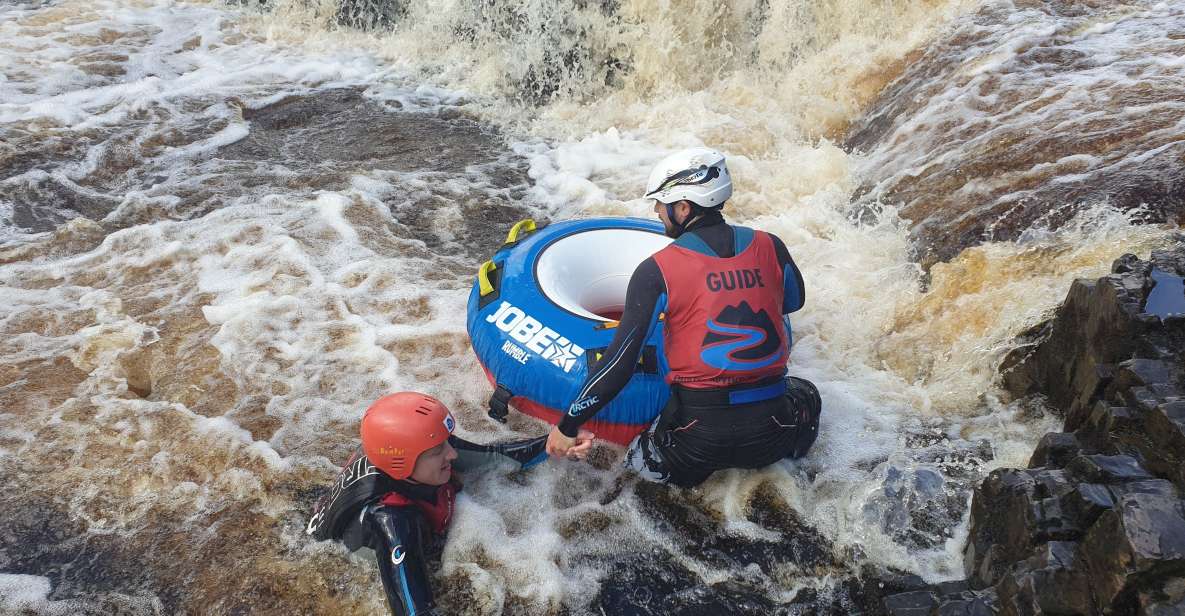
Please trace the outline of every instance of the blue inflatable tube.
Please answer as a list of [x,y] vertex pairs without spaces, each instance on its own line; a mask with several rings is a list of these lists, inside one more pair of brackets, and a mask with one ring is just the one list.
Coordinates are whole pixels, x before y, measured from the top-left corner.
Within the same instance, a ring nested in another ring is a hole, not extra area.
[[[670,242],[659,222],[634,218],[595,218],[558,222],[536,230],[534,222],[526,219],[513,227],[505,243],[480,270],[468,299],[467,328],[473,349],[497,389],[495,395],[525,413],[553,423],[567,410],[594,364],[612,340],[624,303],[627,283],[636,265]],[[623,391],[587,425],[599,438],[625,444],[647,427],[662,409],[669,397],[661,327],[657,327],[645,345],[634,375]]]

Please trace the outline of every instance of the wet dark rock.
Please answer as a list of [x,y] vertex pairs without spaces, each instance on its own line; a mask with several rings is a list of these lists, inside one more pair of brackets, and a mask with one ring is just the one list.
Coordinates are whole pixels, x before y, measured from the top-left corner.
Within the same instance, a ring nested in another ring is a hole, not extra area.
[[661,613],[659,604],[665,597],[692,587],[697,575],[676,562],[671,555],[659,550],[653,550],[634,559],[620,561],[614,564],[602,585],[594,605],[599,606],[605,613],[647,615]]
[[1151,274],[1152,279],[1155,284],[1145,304],[1145,311],[1164,320],[1178,318],[1185,318],[1185,277],[1154,268]]
[[793,563],[799,568],[806,571],[835,565],[830,543],[815,529],[807,524],[797,512],[776,493],[771,484],[761,484],[749,502],[749,511],[747,519],[765,528],[779,532],[783,536],[776,549],[781,556],[773,555],[774,559]]
[[669,595],[660,602],[661,614],[687,614],[693,616],[713,616],[719,614],[732,614],[739,615],[770,613],[774,610],[775,604],[765,597],[760,588],[746,586],[730,582],[725,582],[708,586],[698,586]]
[[[1129,255],[1115,261],[1112,274],[1093,282],[1076,281],[1054,319],[1032,330],[1019,341],[1024,346],[1002,366],[1003,381],[1017,396],[1040,395],[1065,412],[1065,432],[1044,435],[1025,469],[996,469],[979,485],[973,497],[964,565],[971,590],[955,593],[935,585],[886,600],[885,607],[900,606],[902,613],[955,614],[1180,614],[1185,590],[1185,396],[1185,320],[1164,319],[1146,314],[1142,307],[1153,267],[1174,271],[1185,271],[1185,237],[1168,250],[1154,252],[1149,262]],[[927,597],[937,597],[937,608],[924,612]]]
[[[979,598],[965,581],[952,581],[931,588],[919,575],[878,567],[852,559],[835,558],[832,545],[785,502],[772,484],[761,484],[751,494],[746,519],[780,536],[777,540],[755,539],[726,532],[722,523],[699,502],[696,493],[641,481],[632,487],[641,509],[663,537],[662,548],[609,564],[600,594],[592,606],[593,613],[650,615],[655,614],[769,614],[777,616],[838,615],[880,616],[893,613],[906,614],[909,603],[901,597],[890,601],[896,611],[888,610],[887,598],[919,591],[937,596],[960,596],[977,615],[991,603]],[[772,603],[768,597],[768,586],[789,573],[807,584],[788,603]],[[688,567],[693,562],[738,573],[729,582],[707,585]]]
[[[359,89],[338,89],[305,96],[294,96],[257,109],[244,109],[242,113],[252,129],[246,137],[219,150],[219,158],[231,160],[266,160],[288,165],[294,162],[367,162],[366,169],[399,171],[464,172],[467,167],[491,162],[504,154],[506,148],[497,134],[472,120],[462,118],[449,120],[427,112],[397,113],[374,100],[366,98]],[[358,171],[357,167],[335,171]]]
[[[0,130],[0,138],[13,134],[15,147],[31,150],[31,156],[7,156],[0,147],[0,200],[12,203],[14,225],[30,232],[50,231],[79,216],[101,222],[105,233],[160,220],[191,220],[240,201],[277,194],[296,199],[312,198],[320,191],[348,191],[355,176],[368,176],[393,185],[393,191],[381,197],[391,213],[390,233],[423,241],[430,250],[451,255],[468,253],[481,260],[502,244],[508,226],[530,214],[522,204],[530,187],[525,160],[510,151],[500,133],[449,106],[442,110],[405,110],[398,101],[383,102],[367,97],[361,89],[345,88],[295,95],[256,109],[235,100],[186,100],[179,104],[200,109],[229,105],[240,108],[249,132],[243,139],[210,152],[197,147],[191,157],[179,163],[176,154],[226,128],[227,120],[202,113],[169,117],[167,121],[136,120],[114,128],[75,133],[65,131],[51,143],[42,143],[42,134]],[[91,151],[100,155],[94,169],[81,174],[75,167]],[[166,112],[151,109],[149,116]],[[441,212],[457,214],[442,219]]]
[[1075,486],[1074,490],[1063,496],[1060,503],[1064,512],[1088,526],[1094,523],[1103,512],[1112,509],[1115,505],[1113,493],[1106,486],[1089,483],[1080,483]]
[[1150,474],[1138,465],[1137,461],[1129,456],[1084,455],[1078,457],[1071,461],[1067,468],[1075,477],[1088,482],[1109,484],[1122,483],[1153,478]]
[[1179,377],[1180,367],[1173,362],[1162,360],[1136,358],[1119,363],[1115,372],[1114,381],[1111,386],[1117,388],[1129,388],[1137,386],[1154,385],[1171,382]]
[[1144,325],[1137,320],[1143,296],[1106,278],[1094,282],[1078,280],[1073,283],[1068,298],[1058,310],[1048,329],[1048,336],[1038,345],[1010,354],[1000,366],[1005,387],[1017,397],[1038,393],[1045,395],[1049,405],[1067,415],[1071,430],[1082,422],[1087,405],[1113,378],[1109,369],[1098,369],[1100,365],[1112,364],[1132,357],[1139,339],[1136,332]]
[[1052,466],[1057,468],[1064,467],[1080,450],[1080,445],[1073,434],[1065,433],[1049,433],[1044,436],[1035,449],[1029,464],[1030,468]]
[[941,472],[945,479],[963,479],[973,477],[977,478],[982,477],[982,469],[984,465],[994,459],[994,453],[990,442],[986,440],[969,441],[948,438],[944,435],[942,439],[931,442],[921,441],[910,443],[916,439],[918,435],[907,435],[907,445],[910,449],[909,458],[917,464],[928,465]]
[[938,616],[995,616],[998,612],[995,598],[990,595],[975,595],[970,597],[961,597],[943,602],[934,613]]
[[934,586],[934,589],[941,595],[945,596],[961,594],[971,590],[969,582],[965,580],[952,580],[954,581],[943,582]]
[[780,540],[754,539],[725,532],[720,521],[706,514],[700,506],[688,500],[684,491],[649,482],[639,482],[635,487],[635,493],[644,512],[653,518],[659,531],[669,538],[670,544],[691,557],[716,567],[742,569],[753,563],[763,572],[769,573],[776,564],[787,564],[808,572],[833,563],[830,542],[806,523],[786,504],[769,489],[759,488],[750,503],[749,519],[783,535]]
[[[646,482],[637,482],[631,487],[640,509],[662,537],[661,548],[595,565],[609,570],[591,610],[596,613],[599,608],[606,614],[768,614],[781,616],[832,615],[886,615],[885,598],[921,590],[964,598],[970,587],[965,581],[942,583],[933,591],[923,579],[911,573],[875,567],[856,558],[837,558],[830,542],[813,528],[785,501],[772,482],[757,485],[747,503],[746,519],[778,537],[756,539],[726,531],[723,522],[700,501],[699,493]],[[788,603],[773,603],[767,589],[788,575],[806,583]],[[728,582],[709,585],[691,570],[697,565],[735,572]],[[930,446],[951,448],[950,439],[939,439]],[[967,602],[982,611],[986,602]],[[938,475],[931,469],[927,469],[927,477]]]
[[118,199],[79,189],[77,185],[49,176],[31,180],[24,184],[14,184],[10,187],[0,188],[0,196],[9,198],[15,204],[12,216],[13,225],[32,232],[50,231],[75,217],[84,217],[95,220],[100,219],[120,204]]
[[886,597],[884,601],[884,612],[890,616],[994,616],[998,613],[997,600],[993,590],[981,591],[971,591],[963,584],[949,583],[937,584],[929,589],[897,594]]
[[407,14],[411,3],[404,0],[341,0],[338,6],[336,17],[338,23],[345,26],[366,31],[391,31]]
[[956,437],[943,430],[921,428],[905,433],[908,452],[886,459],[871,460],[862,467],[875,476],[878,486],[863,498],[862,514],[867,524],[874,526],[895,542],[912,550],[937,548],[952,538],[964,519],[968,505],[968,496],[975,482],[983,477],[984,467],[993,457],[991,444],[985,440],[969,441]]
[[927,589],[929,585],[920,577],[914,574],[893,570],[880,570],[868,565],[862,568],[860,577],[867,582],[875,582],[878,588],[888,595]]
[[865,563],[854,573],[836,583],[825,583],[817,587],[808,587],[801,589],[790,602],[771,613],[777,616],[813,616],[820,615],[847,616],[854,615],[881,616],[886,614],[885,600],[894,595],[928,589],[928,584],[918,576],[900,571],[878,567]]
[[[451,254],[464,252],[482,260],[503,243],[508,226],[531,214],[520,204],[530,184],[524,160],[510,153],[499,133],[465,115],[396,109],[399,103],[381,103],[366,96],[360,89],[340,89],[293,97],[256,109],[243,109],[243,118],[249,122],[250,133],[240,141],[220,149],[215,156],[272,191],[281,190],[286,194],[347,189],[354,175],[372,175],[394,184],[395,193],[383,198],[394,219],[390,232],[423,241],[430,250]],[[438,215],[456,209],[456,224],[442,225]]]
[[52,583],[51,600],[77,600],[84,608],[79,614],[109,614],[118,612],[104,611],[114,605],[113,595],[124,596],[134,593],[151,599],[142,602],[138,609],[127,608],[123,614],[160,614],[177,612],[181,593],[156,579],[157,570],[147,565],[143,554],[127,550],[115,536],[88,534],[84,522],[71,518],[65,496],[46,494],[38,489],[28,489],[28,478],[0,467],[0,477],[8,487],[21,486],[20,496],[7,498],[6,514],[0,521],[0,572],[44,576]]
[[1143,451],[1148,468],[1172,481],[1181,489],[1185,491],[1185,401],[1175,401],[1159,405],[1145,416],[1151,442]]
[[604,613],[634,616],[656,616],[677,613],[695,615],[772,613],[776,606],[758,589],[733,581],[709,585],[702,582],[698,576],[679,562],[677,558],[662,550],[653,550],[632,558],[614,562],[593,605],[594,610],[598,608]]
[[892,616],[929,616],[932,610],[940,604],[939,594],[926,590],[893,595],[885,599],[884,606],[888,614]]
[[1084,613],[1088,611],[1087,590],[1081,576],[1075,576],[1072,569],[1078,544],[1074,542],[1052,541],[1038,547],[1035,553],[1000,582],[996,587],[999,602],[1008,611],[1024,614],[1069,614]]
[[1162,397],[1154,387],[1132,387],[1132,388],[1118,392],[1118,396],[1121,401],[1131,407],[1145,413],[1149,412],[1155,408],[1160,402]]
[[1144,262],[1127,255],[1113,263],[1112,274],[1094,281],[1078,280],[1074,282],[1068,296],[1051,320],[1036,328],[1047,333],[1037,342],[1026,336],[1022,347],[1010,354],[1001,365],[1003,385],[1017,398],[1041,392],[1052,407],[1066,414],[1068,430],[1073,430],[1087,420],[1095,402],[1110,393],[1154,384],[1171,388],[1181,379],[1182,368],[1181,349],[1185,348],[1185,321],[1167,322],[1144,312],[1144,304],[1153,284],[1151,274],[1154,264],[1167,270],[1178,267],[1174,250],[1155,252],[1152,261]]
[[1180,616],[1185,615],[1185,577],[1179,577],[1168,580],[1158,588],[1149,589],[1141,592],[1138,596],[1139,613],[1151,616]]
[[1082,443],[1085,447],[1109,454],[1115,454],[1124,451],[1111,438],[1114,434],[1135,432],[1141,428],[1137,417],[1131,408],[1124,406],[1115,406],[1104,400],[1098,400],[1086,418],[1079,431],[1083,434]]
[[1178,498],[1159,495],[1129,494],[1123,496],[1116,508],[1103,514],[1084,539],[1080,554],[1086,569],[1095,608],[1099,611],[1134,607],[1135,595],[1151,581],[1161,580],[1165,577],[1185,574],[1185,504]]
[[933,548],[943,543],[951,537],[966,511],[966,492],[951,484],[948,477],[935,466],[911,462],[901,463],[895,461],[885,463],[877,469],[881,486],[867,498],[863,508],[864,517],[871,524],[879,525],[881,531],[898,543],[913,549]]
[[1062,471],[1002,469],[991,473],[974,495],[971,507],[971,533],[965,553],[965,565],[972,587],[983,588],[995,584],[1011,564],[1022,559],[1033,546],[1055,538],[1064,539],[1072,536],[1080,530],[1067,524],[1058,499],[1074,490],[1067,477]]

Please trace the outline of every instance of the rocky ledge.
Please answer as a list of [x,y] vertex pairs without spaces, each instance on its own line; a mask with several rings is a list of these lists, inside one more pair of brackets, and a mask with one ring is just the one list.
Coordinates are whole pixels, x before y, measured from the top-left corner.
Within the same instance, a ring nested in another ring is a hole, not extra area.
[[1126,254],[1114,263],[1111,274],[1095,281],[1077,280],[1054,317],[1023,335],[1021,345],[1000,366],[1005,387],[1016,397],[1043,397],[1048,406],[1065,415],[1064,432],[1044,435],[1026,469],[997,469],[976,490],[972,501],[969,539],[965,551],[966,580],[886,597],[885,610],[894,616],[1040,614],[1185,615],[1185,284],[1185,237],[1179,236],[1171,248],[1154,252],[1148,262]]

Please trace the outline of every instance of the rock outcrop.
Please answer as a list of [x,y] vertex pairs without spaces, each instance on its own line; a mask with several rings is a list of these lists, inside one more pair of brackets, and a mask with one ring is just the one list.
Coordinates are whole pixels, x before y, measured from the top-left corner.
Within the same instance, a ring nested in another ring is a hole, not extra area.
[[976,490],[972,503],[969,540],[965,550],[966,583],[935,586],[886,598],[884,610],[893,615],[1092,614],[1185,615],[1185,284],[1185,236],[1172,249],[1154,252],[1147,262],[1128,254],[1115,261],[1111,274],[1096,281],[1077,280],[1054,318],[1026,333],[1022,344],[1001,366],[1005,387],[1017,397],[1040,395],[1065,418],[1064,432],[1044,435],[1026,469],[997,469]]

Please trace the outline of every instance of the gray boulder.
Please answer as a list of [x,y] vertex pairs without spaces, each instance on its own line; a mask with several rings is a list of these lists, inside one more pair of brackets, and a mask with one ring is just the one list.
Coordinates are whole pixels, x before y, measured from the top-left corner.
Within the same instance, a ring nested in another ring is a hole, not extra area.
[[1147,262],[1128,254],[1114,262],[1111,274],[1094,281],[1076,281],[1053,319],[1029,330],[1001,366],[1002,383],[1015,397],[1042,396],[1047,404],[1064,414],[1064,432],[1047,434],[1039,442],[1026,469],[996,469],[974,490],[964,564],[967,588],[933,586],[886,598],[886,612],[899,615],[1040,614],[1083,614],[1185,616],[1185,408],[1185,270],[1185,239],[1183,235],[1172,249],[1155,252]]

